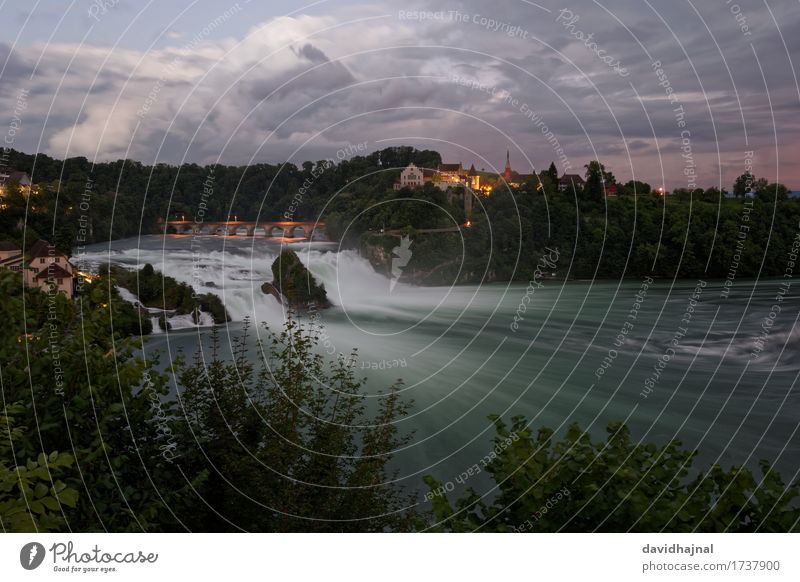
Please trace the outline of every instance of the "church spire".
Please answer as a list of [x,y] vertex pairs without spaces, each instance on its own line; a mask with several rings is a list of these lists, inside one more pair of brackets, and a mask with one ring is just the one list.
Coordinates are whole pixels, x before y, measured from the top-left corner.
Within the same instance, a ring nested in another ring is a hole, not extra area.
[[506,164],[504,172],[504,177],[507,181],[511,179],[513,174],[512,171],[510,163],[510,152],[511,151],[507,150],[507,157]]

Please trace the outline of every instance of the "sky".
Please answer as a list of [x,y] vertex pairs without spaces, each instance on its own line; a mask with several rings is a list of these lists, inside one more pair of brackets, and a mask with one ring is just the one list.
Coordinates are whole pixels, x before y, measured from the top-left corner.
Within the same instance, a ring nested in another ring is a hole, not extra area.
[[250,163],[338,159],[399,144],[438,150],[446,162],[459,162],[489,171],[502,171],[508,150],[513,168],[522,173],[543,170],[555,161],[561,173],[581,173],[589,160],[598,159],[622,182],[633,178],[669,188],[730,187],[736,176],[751,168],[756,175],[800,190],[800,89],[794,64],[800,65],[800,3],[796,0],[619,0],[559,2],[552,0],[371,1],[145,0],[0,0],[0,92],[5,118],[0,120],[5,146],[60,158],[80,156],[99,161],[133,158],[144,163]]

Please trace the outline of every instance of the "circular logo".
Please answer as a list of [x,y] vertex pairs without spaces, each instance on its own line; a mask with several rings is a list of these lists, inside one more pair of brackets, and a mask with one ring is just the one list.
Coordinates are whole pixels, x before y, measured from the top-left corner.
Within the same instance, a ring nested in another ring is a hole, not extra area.
[[20,552],[20,562],[23,568],[27,570],[33,570],[40,566],[45,557],[45,549],[43,545],[37,542],[30,542],[23,546]]

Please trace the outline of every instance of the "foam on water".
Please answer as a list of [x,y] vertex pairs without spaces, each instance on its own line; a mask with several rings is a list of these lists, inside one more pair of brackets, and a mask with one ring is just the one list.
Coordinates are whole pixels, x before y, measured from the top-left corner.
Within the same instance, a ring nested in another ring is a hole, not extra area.
[[[189,285],[198,293],[213,293],[221,298],[233,321],[251,320],[273,324],[283,321],[285,314],[283,308],[274,297],[261,292],[261,283],[273,280],[271,265],[282,248],[277,244],[249,244],[242,240],[232,242],[227,239],[223,249],[210,249],[197,254],[185,248],[164,249],[148,247],[93,250],[82,256],[83,261],[98,264],[109,262],[131,270],[139,269],[149,262],[158,271]],[[447,289],[423,289],[401,284],[395,285],[390,295],[390,278],[376,272],[370,264],[355,251],[329,251],[330,243],[312,243],[290,245],[314,276],[324,285],[333,304],[354,311],[401,315],[438,302],[446,295]],[[138,302],[134,294],[122,289],[120,293],[124,299],[133,303]]]
[[[457,308],[470,302],[471,298],[466,291],[445,287],[422,288],[400,283],[392,285],[389,277],[375,271],[371,264],[356,251],[331,249],[331,243],[308,242],[279,245],[240,238],[236,241],[227,236],[220,251],[218,238],[210,237],[208,249],[194,253],[183,240],[176,248],[156,248],[149,239],[137,248],[130,245],[113,248],[89,248],[81,260],[93,271],[106,261],[133,270],[150,263],[155,269],[191,286],[198,293],[213,293],[221,298],[233,321],[243,321],[246,317],[257,323],[279,324],[285,318],[284,310],[274,297],[261,292],[261,284],[273,279],[271,266],[283,246],[292,248],[309,270],[325,287],[331,302],[349,313],[368,313],[376,317],[395,317],[419,319],[427,310],[448,304]],[[122,289],[123,299],[136,303],[134,295]]]

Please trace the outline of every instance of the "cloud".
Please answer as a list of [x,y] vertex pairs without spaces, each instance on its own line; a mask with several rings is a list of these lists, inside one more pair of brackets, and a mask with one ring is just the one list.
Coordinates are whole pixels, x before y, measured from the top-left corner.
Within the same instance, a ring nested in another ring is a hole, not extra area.
[[[556,21],[558,9],[545,10],[528,3],[488,3],[483,0],[463,0],[453,5],[458,17],[432,3],[387,0],[377,4],[329,4],[322,13],[271,18],[253,25],[240,37],[165,35],[166,45],[150,51],[73,43],[32,44],[13,50],[0,43],[0,60],[7,61],[3,81],[22,78],[41,54],[27,113],[33,126],[41,128],[47,153],[115,159],[126,156],[144,161],[247,162],[330,158],[343,144],[366,141],[375,148],[398,141],[442,150],[446,157],[486,167],[485,158],[502,166],[505,149],[512,149],[512,163],[521,167],[527,155],[540,169],[559,157],[527,110],[537,112],[577,168],[597,156],[619,177],[661,180],[662,173],[670,187],[682,185],[681,132],[688,129],[693,149],[701,160],[700,183],[730,183],[742,169],[745,150],[755,150],[756,172],[774,177],[776,152],[775,133],[784,152],[798,148],[798,94],[790,57],[798,58],[800,16],[785,2],[771,7],[788,46],[788,53],[766,8],[753,5],[746,8],[752,35],[746,36],[726,7],[667,6],[628,1],[616,3],[612,15],[592,2],[577,2],[572,10],[579,18],[571,29]],[[440,11],[437,17],[418,19],[400,18],[400,10]],[[781,167],[782,180],[800,186],[797,164]],[[601,54],[622,62],[630,74],[622,77],[602,61]],[[659,60],[677,101],[672,102],[652,63]],[[489,89],[471,88],[452,81],[454,75]],[[39,135],[28,133],[28,149],[34,149]],[[251,18],[244,10],[231,18]]]

